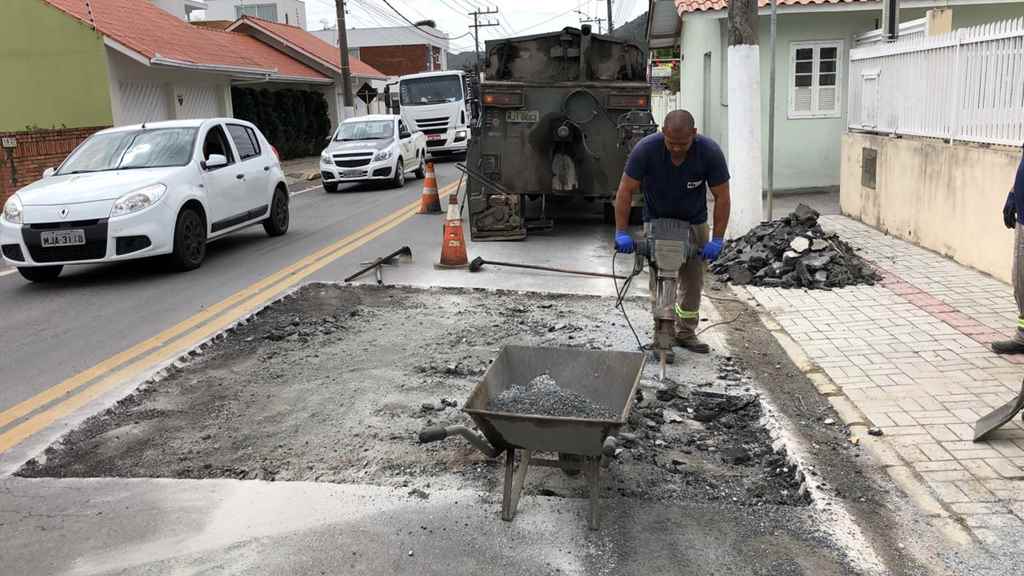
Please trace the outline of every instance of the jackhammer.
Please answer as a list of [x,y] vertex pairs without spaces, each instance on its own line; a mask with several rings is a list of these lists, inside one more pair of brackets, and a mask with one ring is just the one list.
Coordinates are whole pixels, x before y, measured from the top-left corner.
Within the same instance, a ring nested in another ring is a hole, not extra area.
[[630,279],[642,272],[645,259],[654,279],[651,297],[652,313],[655,323],[654,338],[651,349],[659,355],[660,378],[664,380],[668,355],[675,342],[677,275],[681,267],[691,258],[699,257],[698,248],[692,240],[690,223],[679,219],[653,219],[646,225],[644,238],[635,242],[634,269],[619,291],[617,307],[621,307],[621,303],[629,287]]

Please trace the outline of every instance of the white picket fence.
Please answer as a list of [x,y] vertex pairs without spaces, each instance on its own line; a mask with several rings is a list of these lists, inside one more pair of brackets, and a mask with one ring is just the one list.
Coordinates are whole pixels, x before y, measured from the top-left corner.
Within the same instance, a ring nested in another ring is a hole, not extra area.
[[913,38],[887,44],[880,44],[850,50],[848,126],[852,129],[889,134],[902,134],[965,141],[1018,146],[1024,143],[1024,18],[956,30],[944,35]]
[[654,93],[651,98],[651,110],[654,121],[659,127],[663,124],[663,120],[668,113],[676,109],[681,108],[681,93]]

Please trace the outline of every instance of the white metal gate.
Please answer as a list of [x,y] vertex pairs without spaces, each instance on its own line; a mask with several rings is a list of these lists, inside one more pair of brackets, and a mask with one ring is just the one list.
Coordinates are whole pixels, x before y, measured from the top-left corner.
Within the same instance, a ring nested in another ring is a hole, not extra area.
[[652,95],[651,100],[651,111],[655,122],[660,127],[663,123],[665,116],[670,112],[681,107],[680,104],[680,93],[657,93]]
[[178,106],[177,118],[185,119],[192,118],[203,118],[218,117],[223,115],[220,110],[220,106],[217,86],[195,86],[186,85],[175,87],[175,100]]
[[166,120],[171,118],[168,94],[165,85],[153,82],[121,81],[119,85],[120,114],[118,120],[119,125],[127,125],[148,122]]

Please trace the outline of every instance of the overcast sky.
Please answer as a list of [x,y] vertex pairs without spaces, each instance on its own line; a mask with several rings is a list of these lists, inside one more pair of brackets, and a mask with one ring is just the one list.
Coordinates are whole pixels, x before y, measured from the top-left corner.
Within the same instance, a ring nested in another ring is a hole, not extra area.
[[[406,25],[401,16],[413,21],[425,19],[435,20],[439,28],[453,38],[451,42],[453,53],[473,49],[472,35],[454,39],[471,31],[472,18],[466,14],[474,10],[497,9],[500,13],[480,18],[497,21],[501,26],[480,28],[481,49],[484,40],[522,34],[533,34],[557,30],[567,26],[579,26],[581,18],[605,18],[607,14],[605,0],[385,0],[346,0],[348,28]],[[336,22],[334,0],[305,0],[307,9],[307,28],[313,30],[323,28],[325,23],[332,28]],[[613,0],[613,18],[617,25],[633,19],[647,9],[647,0]]]

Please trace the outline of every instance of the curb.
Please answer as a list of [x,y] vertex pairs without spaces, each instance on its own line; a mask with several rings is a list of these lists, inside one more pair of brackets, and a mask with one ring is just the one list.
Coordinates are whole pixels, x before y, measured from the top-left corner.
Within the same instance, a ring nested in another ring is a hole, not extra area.
[[[979,541],[963,523],[959,515],[951,511],[934,496],[930,488],[913,466],[901,458],[884,438],[867,435],[867,429],[874,424],[810,357],[806,355],[801,347],[763,307],[758,305],[755,313],[768,331],[780,344],[790,359],[805,376],[812,381],[819,393],[826,398],[850,431],[851,439],[864,448],[870,458],[880,466],[889,478],[900,490],[925,516],[935,526],[952,542],[959,545],[968,545]],[[739,291],[750,301],[756,301],[747,289],[740,286],[732,289]]]

